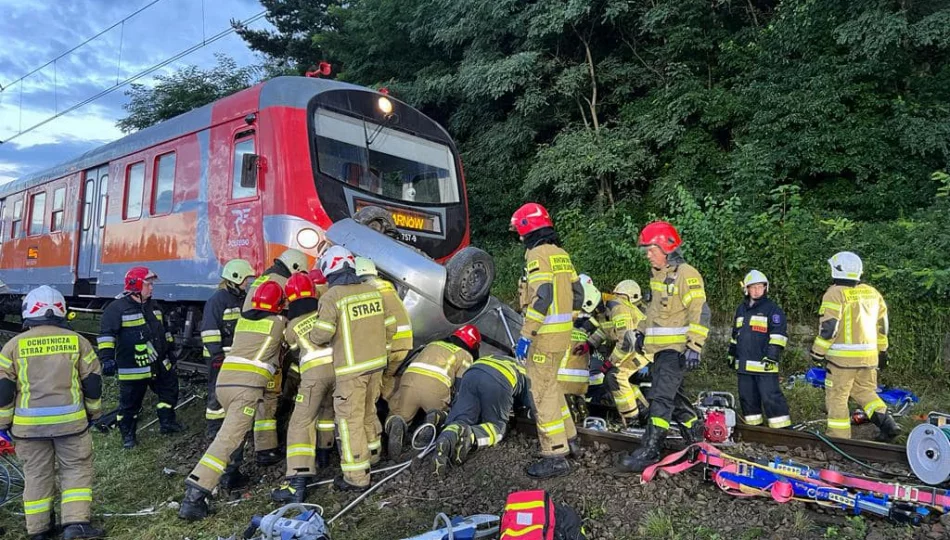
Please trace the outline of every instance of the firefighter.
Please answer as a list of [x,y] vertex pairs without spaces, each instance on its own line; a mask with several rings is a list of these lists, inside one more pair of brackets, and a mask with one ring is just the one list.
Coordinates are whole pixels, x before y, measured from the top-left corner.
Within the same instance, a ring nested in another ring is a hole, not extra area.
[[[309,341],[309,333],[318,319],[318,294],[316,285],[310,277],[302,274],[294,274],[288,281],[285,291],[289,303],[288,314],[290,321],[285,332],[285,339],[291,351],[297,353],[300,382],[287,432],[287,464],[286,481],[272,493],[272,500],[283,503],[302,503],[306,496],[306,484],[316,473],[315,461],[320,468],[329,467],[329,453],[333,443],[333,409],[332,394],[335,382],[331,348],[319,348]],[[329,430],[318,428],[329,425]]]
[[685,372],[697,368],[700,362],[702,350],[709,331],[710,311],[707,305],[703,278],[695,268],[686,263],[679,249],[682,242],[676,229],[668,222],[656,221],[644,227],[639,236],[639,243],[652,267],[650,286],[652,294],[643,320],[639,322],[634,351],[654,356],[651,368],[652,384],[649,399],[649,421],[641,442],[641,447],[623,459],[622,464],[627,470],[638,472],[658,461],[672,419],[677,421],[686,444],[702,441],[703,425],[682,396],[682,388]]
[[254,277],[254,271],[250,263],[243,259],[232,259],[225,264],[221,274],[222,280],[217,290],[206,303],[203,312],[201,330],[203,353],[208,369],[208,393],[205,417],[207,426],[206,437],[212,441],[223,422],[225,411],[216,398],[215,387],[218,373],[226,354],[231,348],[235,325],[240,315],[250,280]]
[[135,447],[138,416],[147,387],[159,397],[156,407],[162,435],[183,432],[183,427],[177,422],[175,410],[179,395],[179,383],[175,367],[168,355],[172,337],[164,325],[162,312],[152,299],[153,285],[158,276],[145,267],[133,267],[125,275],[123,296],[109,304],[102,314],[100,335],[97,340],[103,375],[118,374],[120,393],[117,421],[123,440],[124,449]]
[[444,340],[430,342],[414,357],[400,380],[399,385],[390,401],[389,415],[386,420],[386,431],[388,439],[388,451],[390,458],[394,459],[402,453],[407,426],[420,410],[427,414],[426,424],[432,424],[432,429],[437,429],[449,407],[453,388],[474,360],[478,359],[481,340],[480,332],[475,326],[468,324],[458,329]]
[[192,521],[203,519],[208,515],[208,498],[219,482],[228,490],[239,483],[240,474],[238,470],[243,454],[244,441],[254,422],[255,416],[260,412],[268,382],[272,381],[279,368],[280,356],[287,319],[281,315],[285,301],[283,290],[275,281],[268,281],[257,287],[251,299],[251,308],[243,311],[236,325],[231,350],[222,364],[215,391],[226,412],[224,422],[210,446],[185,481],[186,489],[179,513],[180,518]]
[[730,362],[738,372],[738,385],[741,409],[745,423],[751,425],[762,425],[765,417],[770,428],[784,428],[791,425],[789,408],[781,389],[779,377],[779,363],[787,342],[787,321],[783,310],[768,297],[769,281],[763,273],[757,270],[751,270],[742,281],[745,298],[736,311],[728,355]]
[[863,263],[859,256],[850,252],[839,252],[829,259],[833,284],[824,294],[820,308],[819,334],[813,344],[810,354],[817,365],[827,363],[826,390],[826,406],[828,413],[828,434],[833,437],[851,438],[848,398],[853,397],[864,410],[867,416],[880,430],[877,441],[892,441],[902,429],[887,411],[886,405],[877,394],[877,370],[886,368],[888,356],[888,322],[887,307],[881,294],[873,287],[860,281],[863,271]]
[[615,343],[610,355],[602,364],[601,371],[604,375],[604,381],[613,399],[614,404],[624,423],[630,425],[640,423],[641,405],[646,406],[647,402],[638,386],[630,384],[634,374],[649,364],[648,358],[642,353],[636,352],[637,328],[646,317],[636,305],[643,298],[639,284],[632,280],[623,280],[615,286],[612,297],[606,302],[606,311],[599,330],[593,333],[587,343],[587,347],[596,349],[607,340]]
[[23,495],[27,532],[33,540],[51,539],[55,537],[53,503],[57,475],[60,484],[63,533],[65,539],[100,538],[106,533],[90,525],[94,467],[92,438],[87,426],[101,414],[102,384],[99,361],[90,343],[66,325],[66,302],[60,292],[46,285],[29,291],[22,305],[23,332],[9,340],[0,351],[0,437],[8,440],[15,438],[15,452],[23,468],[24,486]]
[[576,314],[571,335],[571,347],[569,351],[564,357],[558,370],[557,379],[573,412],[575,420],[580,420],[587,416],[586,396],[590,383],[590,348],[587,344],[588,338],[599,326],[596,316],[599,309],[603,309],[602,295],[589,276],[580,273],[579,280],[584,290],[584,297],[582,307]]
[[583,298],[583,290],[569,255],[562,249],[549,214],[544,207],[536,203],[526,203],[512,214],[511,228],[516,231],[525,248],[524,284],[520,300],[524,321],[515,353],[518,360],[526,363],[536,415],[542,458],[528,467],[526,472],[531,477],[546,478],[570,473],[570,465],[565,458],[568,454],[580,452],[575,426],[563,393],[557,380],[557,374],[561,361],[570,348],[574,309],[579,309]]
[[368,414],[376,415],[376,404],[368,390],[381,384],[382,373],[387,363],[387,346],[395,332],[395,315],[386,311],[382,295],[373,286],[362,283],[356,274],[354,256],[342,246],[332,246],[321,255],[318,266],[327,279],[329,288],[319,303],[319,315],[309,336],[312,343],[319,347],[332,346],[336,380],[333,401],[343,475],[334,479],[334,485],[341,490],[363,491],[369,487],[370,452],[365,429]]
[[[381,293],[387,311],[394,314],[396,327],[392,340],[389,346],[387,366],[381,375],[381,384],[379,388],[371,388],[372,394],[367,398],[376,403],[381,395],[387,402],[392,398],[395,388],[395,374],[413,347],[413,338],[411,322],[408,312],[392,284],[388,281],[379,277],[376,266],[370,259],[363,257],[355,257],[356,274],[365,282],[373,286]],[[367,414],[368,425],[366,425],[368,445],[371,453],[371,464],[375,465],[380,459],[380,439],[382,428],[377,415]]]
[[286,285],[286,281],[290,278],[293,273],[302,272],[307,273],[309,259],[307,255],[300,251],[292,248],[284,251],[274,260],[272,265],[268,268],[258,277],[252,282],[245,299],[242,309],[244,311],[251,309],[251,299],[257,287],[267,281],[276,281],[282,290]]
[[456,397],[446,420],[446,428],[438,435],[431,465],[436,476],[442,474],[450,464],[461,465],[472,451],[496,445],[503,439],[512,410],[517,405],[531,407],[530,384],[524,368],[512,358],[492,355],[477,359],[461,379]]

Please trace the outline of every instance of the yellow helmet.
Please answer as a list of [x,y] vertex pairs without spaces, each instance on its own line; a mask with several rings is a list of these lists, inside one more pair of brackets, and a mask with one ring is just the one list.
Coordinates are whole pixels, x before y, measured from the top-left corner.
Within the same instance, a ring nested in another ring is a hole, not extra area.
[[642,292],[640,287],[636,281],[632,280],[623,280],[616,285],[614,289],[614,294],[626,296],[633,303],[639,302],[642,298]]
[[246,278],[254,276],[255,272],[253,268],[249,262],[243,259],[232,259],[225,264],[222,270],[221,277],[226,280],[239,286],[242,285]]
[[370,259],[365,257],[357,256],[355,259],[355,269],[357,276],[363,277],[371,275],[374,276],[378,276],[378,272],[374,262]]
[[276,258],[283,263],[291,273],[308,271],[309,259],[307,255],[298,250],[292,248],[286,250]]

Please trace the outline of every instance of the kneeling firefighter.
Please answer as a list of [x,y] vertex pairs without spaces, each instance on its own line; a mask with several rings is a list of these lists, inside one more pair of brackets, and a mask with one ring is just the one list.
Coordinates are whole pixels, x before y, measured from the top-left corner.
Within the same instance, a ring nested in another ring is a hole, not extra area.
[[386,431],[388,438],[388,451],[390,459],[395,459],[402,453],[404,440],[408,425],[420,410],[426,414],[426,423],[438,429],[449,407],[453,389],[474,360],[478,360],[481,335],[474,325],[463,325],[446,339],[431,342],[412,359],[390,401],[390,411],[386,421]]
[[206,518],[209,510],[207,499],[219,482],[228,490],[240,484],[239,466],[243,456],[244,442],[263,403],[265,391],[277,371],[287,320],[281,313],[285,304],[284,292],[276,282],[270,281],[259,285],[251,299],[251,308],[243,312],[237,323],[231,351],[222,364],[216,387],[217,397],[226,411],[224,422],[210,446],[185,481],[186,489],[179,513],[180,518],[193,521]]
[[46,540],[56,537],[53,507],[57,476],[60,485],[63,532],[64,539],[99,538],[105,534],[103,530],[90,526],[94,469],[92,436],[88,430],[89,424],[100,416],[102,385],[100,366],[96,353],[86,339],[70,329],[66,322],[66,302],[60,292],[46,285],[28,292],[22,305],[22,315],[25,331],[11,338],[0,351],[0,437],[9,441],[12,430],[16,454],[23,468],[24,485],[23,498],[27,532],[32,540]]
[[444,473],[449,465],[461,465],[472,451],[493,446],[503,439],[511,413],[516,404],[531,408],[530,382],[523,367],[515,360],[507,357],[491,355],[476,360],[462,378],[454,401],[446,420],[446,426],[436,440],[436,447],[432,461],[433,472],[438,475]]

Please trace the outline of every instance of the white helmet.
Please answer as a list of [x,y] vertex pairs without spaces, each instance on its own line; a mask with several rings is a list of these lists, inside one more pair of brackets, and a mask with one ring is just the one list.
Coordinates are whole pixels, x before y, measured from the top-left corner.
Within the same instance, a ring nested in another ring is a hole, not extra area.
[[863,273],[863,264],[861,258],[853,252],[844,251],[836,254],[827,261],[831,267],[832,279],[859,280]]
[[291,273],[300,272],[306,272],[309,270],[308,266],[309,260],[306,254],[298,250],[292,248],[286,250],[275,259],[281,261]]
[[348,267],[355,270],[355,259],[352,253],[344,247],[335,245],[326,250],[321,256],[319,260],[319,268],[323,274],[327,277]]
[[593,283],[592,279],[587,274],[580,274],[578,277],[584,293],[581,309],[587,313],[592,313],[596,307],[600,302],[602,297],[601,293]]
[[746,291],[749,286],[758,283],[763,283],[768,291],[769,281],[765,274],[758,270],[754,269],[747,273],[742,282],[743,291]]
[[356,274],[361,277],[370,276],[378,276],[378,272],[374,262],[368,258],[359,256],[355,257],[355,266]]
[[614,289],[614,294],[626,296],[630,302],[637,303],[642,299],[642,292],[638,283],[633,280],[623,280],[616,285]]
[[241,259],[232,259],[226,263],[222,269],[221,277],[226,280],[238,286],[242,285],[247,278],[255,275],[255,271],[248,261]]
[[49,316],[60,318],[66,318],[66,303],[62,294],[57,290],[49,286],[43,285],[30,291],[26,296],[22,305],[22,319],[40,319]]

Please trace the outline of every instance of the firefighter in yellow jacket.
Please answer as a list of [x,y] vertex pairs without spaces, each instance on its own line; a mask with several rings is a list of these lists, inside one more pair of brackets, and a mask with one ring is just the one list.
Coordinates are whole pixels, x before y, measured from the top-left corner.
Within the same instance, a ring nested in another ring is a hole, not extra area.
[[[474,360],[478,360],[481,335],[475,326],[468,324],[461,327],[445,340],[429,342],[422,351],[413,357],[389,403],[390,408],[386,423],[386,431],[388,438],[388,451],[390,459],[396,459],[402,452],[407,426],[419,411],[426,413],[427,419],[426,424],[432,424],[432,429],[438,430],[448,411],[453,389]],[[435,433],[422,436],[424,441],[431,440]]]
[[615,344],[609,357],[605,360],[601,369],[605,376],[605,383],[613,398],[614,404],[625,423],[634,424],[639,422],[640,405],[646,405],[646,400],[638,386],[633,385],[630,380],[635,373],[650,363],[644,354],[636,352],[637,328],[646,317],[635,304],[642,299],[641,287],[634,280],[624,280],[617,284],[610,299],[606,304],[605,318],[600,327],[590,338],[588,347],[596,349],[605,341],[610,341]]
[[584,294],[582,305],[575,315],[571,336],[571,347],[562,360],[558,370],[557,379],[572,411],[574,420],[581,420],[587,416],[586,394],[591,383],[590,362],[590,347],[587,343],[589,335],[594,333],[599,327],[596,317],[598,310],[604,309],[601,292],[597,288],[590,277],[584,274],[578,275]]
[[653,358],[651,369],[652,383],[649,408],[649,422],[641,442],[641,447],[623,459],[622,466],[629,471],[638,472],[658,461],[672,420],[676,420],[686,444],[702,441],[703,424],[681,396],[685,373],[699,366],[702,350],[709,332],[710,311],[707,305],[703,279],[699,272],[685,261],[679,249],[682,242],[676,229],[670,223],[659,221],[645,225],[639,236],[639,245],[643,248],[652,268],[650,286],[652,295],[643,320],[639,323],[634,350]]
[[281,313],[285,301],[283,289],[275,282],[269,281],[257,287],[251,300],[251,309],[243,311],[236,325],[231,351],[222,364],[216,387],[217,398],[226,411],[224,421],[214,440],[185,481],[186,491],[179,513],[180,518],[193,521],[208,517],[208,498],[219,482],[235,484],[246,435],[251,430],[255,420],[255,415],[259,415],[268,383],[272,381],[277,371],[287,320]]
[[571,470],[565,456],[581,451],[576,439],[576,430],[557,376],[561,361],[570,350],[574,310],[579,309],[583,298],[583,290],[569,255],[561,248],[549,214],[544,207],[536,203],[527,203],[518,209],[511,218],[511,228],[517,232],[526,249],[523,287],[520,301],[524,322],[515,352],[518,360],[525,363],[534,402],[542,459],[527,468],[527,474],[534,477],[545,478],[567,474]]
[[382,373],[387,363],[387,346],[395,332],[396,320],[394,315],[386,311],[382,296],[375,287],[362,283],[356,274],[354,256],[342,246],[332,246],[321,255],[318,265],[328,281],[329,291],[321,297],[318,318],[310,333],[310,341],[317,346],[332,346],[336,382],[333,398],[343,476],[336,478],[334,483],[339,489],[361,491],[369,487],[370,452],[365,429],[368,414],[376,416],[376,404],[368,390],[381,384]]
[[86,339],[69,329],[66,323],[66,304],[62,294],[48,286],[42,286],[29,292],[24,301],[22,315],[25,331],[9,340],[0,351],[0,437],[10,440],[10,433],[16,441],[15,450],[22,465],[25,483],[23,495],[27,532],[34,540],[55,538],[53,504],[57,472],[61,491],[62,519],[64,539],[101,538],[105,531],[90,526],[93,478],[92,437],[88,430],[89,423],[100,416],[102,385],[100,366],[96,353]]
[[320,295],[316,284],[308,275],[296,274],[288,280],[285,292],[289,303],[288,314],[290,321],[285,332],[285,339],[290,350],[297,353],[300,384],[296,395],[294,408],[287,430],[287,466],[286,481],[277,489],[272,492],[272,500],[283,503],[302,503],[306,497],[307,482],[316,474],[316,465],[325,469],[329,464],[329,453],[333,443],[334,419],[332,397],[335,380],[332,358],[332,349],[325,347],[317,347],[310,341],[309,334],[318,319],[318,299]]
[[813,343],[811,355],[817,364],[827,363],[826,387],[827,433],[832,437],[851,438],[848,398],[853,397],[880,431],[877,441],[890,441],[900,433],[900,427],[888,412],[886,405],[877,394],[877,370],[886,368],[888,343],[888,322],[887,307],[881,294],[872,286],[860,282],[863,271],[863,262],[855,253],[839,252],[829,259],[833,284],[824,294],[820,308],[819,334]]

